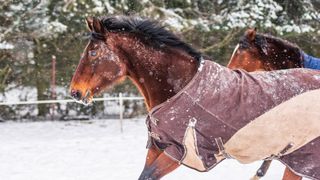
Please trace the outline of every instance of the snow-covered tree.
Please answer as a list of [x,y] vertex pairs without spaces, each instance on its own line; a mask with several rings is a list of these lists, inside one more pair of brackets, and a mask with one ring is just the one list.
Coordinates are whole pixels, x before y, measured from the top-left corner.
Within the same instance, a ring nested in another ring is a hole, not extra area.
[[[0,0],[0,88],[7,90],[19,86],[27,86],[37,89],[37,99],[46,99],[50,97],[50,72],[52,55],[57,56],[57,84],[67,90],[73,72],[76,67],[81,53],[87,41],[83,35],[87,32],[84,19],[88,16],[100,16],[117,14],[136,15],[158,20],[169,29],[194,46],[220,63],[226,64],[239,37],[247,27],[258,27],[259,32],[270,32],[295,42],[308,52],[320,56],[320,0],[62,0]],[[135,91],[129,83],[115,88],[115,92],[122,89]],[[40,106],[44,108],[42,115],[46,113],[46,107]]]

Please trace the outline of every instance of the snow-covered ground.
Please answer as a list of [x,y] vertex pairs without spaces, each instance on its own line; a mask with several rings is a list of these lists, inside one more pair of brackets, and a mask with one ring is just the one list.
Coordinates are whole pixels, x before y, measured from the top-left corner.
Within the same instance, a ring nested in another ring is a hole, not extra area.
[[[143,167],[146,153],[145,147],[147,138],[147,131],[143,119],[131,119],[123,122],[124,133],[120,133],[120,124],[118,120],[103,120],[56,122],[26,122],[22,123],[10,122],[0,124],[0,179],[3,180],[128,180],[137,179]],[[247,180],[254,174],[261,162],[248,165],[242,165],[233,160],[225,160],[211,171],[206,173],[200,173],[185,167],[181,167],[164,178],[166,180],[175,180],[179,179],[188,180],[192,180],[196,179],[203,180],[243,180]],[[276,180],[281,178],[284,168],[284,166],[278,162],[273,162],[271,168],[268,172],[264,180]]]

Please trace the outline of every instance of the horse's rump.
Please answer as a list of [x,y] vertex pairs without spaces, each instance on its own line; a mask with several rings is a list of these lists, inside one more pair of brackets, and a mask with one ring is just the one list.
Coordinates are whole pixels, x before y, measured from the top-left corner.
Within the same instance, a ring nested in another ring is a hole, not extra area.
[[[228,154],[242,163],[250,163],[254,161],[265,159],[269,157],[275,156],[275,158],[292,152],[300,148],[320,136],[320,89],[307,92],[297,96],[277,106],[254,120],[234,134],[225,145],[225,149]],[[291,148],[286,151],[285,154],[279,153],[289,144],[291,144]]]

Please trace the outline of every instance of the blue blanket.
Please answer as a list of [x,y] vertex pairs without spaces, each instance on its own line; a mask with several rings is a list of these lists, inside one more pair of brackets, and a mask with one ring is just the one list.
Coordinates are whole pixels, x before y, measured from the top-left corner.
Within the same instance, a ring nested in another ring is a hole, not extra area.
[[320,58],[317,58],[309,55],[305,53],[303,53],[304,61],[304,66],[305,68],[316,69],[320,70]]

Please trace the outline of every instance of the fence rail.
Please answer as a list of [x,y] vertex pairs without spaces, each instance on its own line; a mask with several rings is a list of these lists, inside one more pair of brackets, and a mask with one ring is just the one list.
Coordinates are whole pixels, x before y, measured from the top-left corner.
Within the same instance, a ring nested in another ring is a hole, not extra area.
[[[124,108],[123,101],[128,100],[142,100],[145,98],[141,97],[124,97],[122,93],[118,93],[120,94],[116,97],[109,97],[97,98],[93,98],[93,101],[119,101],[119,117],[120,127],[120,131],[123,132],[123,118]],[[10,101],[4,102],[0,102],[0,106],[9,105],[22,105],[41,104],[45,104],[64,103],[70,103],[77,102],[76,100],[70,99],[60,99],[56,100],[51,100],[25,101],[16,101],[8,102]],[[55,111],[53,109],[52,113]],[[55,106],[51,107],[54,108],[54,107]],[[54,114],[50,114],[52,115]]]
[[[22,101],[4,102],[0,102],[0,105],[20,105],[37,104],[46,104],[59,103],[63,103],[76,102],[76,100],[70,99],[61,99],[59,100],[47,100],[29,101]],[[143,100],[143,97],[120,97],[121,95],[117,96],[119,97],[109,97],[97,98],[93,98],[93,101],[113,101],[130,100]]]

